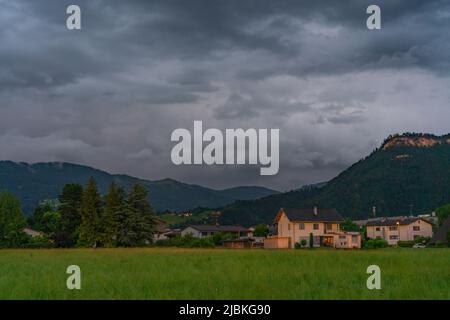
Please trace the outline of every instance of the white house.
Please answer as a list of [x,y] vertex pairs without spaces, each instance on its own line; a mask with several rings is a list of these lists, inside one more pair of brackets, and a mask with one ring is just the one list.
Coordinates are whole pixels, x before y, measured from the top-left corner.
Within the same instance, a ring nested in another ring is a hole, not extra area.
[[185,236],[190,235],[194,237],[201,238],[208,237],[220,232],[225,233],[230,233],[235,234],[239,238],[248,236],[249,229],[239,226],[227,226],[205,225],[190,225],[181,231],[181,236]]

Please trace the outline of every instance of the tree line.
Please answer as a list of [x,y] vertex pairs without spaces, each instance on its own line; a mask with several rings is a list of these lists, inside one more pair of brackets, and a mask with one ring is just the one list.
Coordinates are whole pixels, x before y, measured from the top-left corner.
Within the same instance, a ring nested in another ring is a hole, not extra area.
[[[0,193],[0,246],[5,247],[49,246],[62,247],[131,247],[148,245],[152,241],[155,224],[155,213],[148,200],[148,191],[141,183],[133,184],[127,192],[115,183],[110,184],[106,195],[102,196],[98,189],[95,179],[91,177],[85,187],[77,183],[66,184],[57,200],[48,200],[41,203],[27,221],[24,217],[20,208],[20,202],[11,194],[4,192]],[[27,226],[34,230],[42,232],[44,236],[33,239],[22,231]]]

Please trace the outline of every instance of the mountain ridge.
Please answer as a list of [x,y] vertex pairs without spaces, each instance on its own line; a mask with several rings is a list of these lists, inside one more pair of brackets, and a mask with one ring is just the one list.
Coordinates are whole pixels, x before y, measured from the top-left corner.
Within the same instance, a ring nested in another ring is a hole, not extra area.
[[403,147],[407,146],[414,147],[431,147],[438,144],[450,144],[450,134],[446,134],[441,136],[436,135],[427,133],[405,133],[403,134],[398,134],[390,135],[382,144],[381,148],[386,150],[386,149],[394,147]]
[[57,198],[65,183],[78,183],[85,185],[89,177],[93,176],[96,180],[102,193],[106,193],[109,184],[115,182],[123,187],[128,188],[135,182],[142,182],[149,190],[149,199],[152,205],[159,211],[165,210],[182,211],[200,207],[217,207],[232,203],[236,200],[258,198],[279,192],[268,188],[253,186],[241,186],[223,189],[213,189],[194,184],[188,184],[169,178],[154,181],[138,178],[125,174],[111,174],[106,171],[83,165],[66,162],[40,162],[36,163],[16,162],[4,159],[0,164],[0,190],[10,191],[20,199],[26,214],[30,214],[39,201]]
[[382,144],[369,155],[358,161],[319,188],[314,187],[299,189],[285,193],[278,194],[251,201],[240,201],[222,208],[221,224],[234,223],[240,222],[245,225],[251,225],[259,223],[271,223],[279,207],[288,207],[305,208],[314,206],[335,208],[345,217],[354,218],[367,218],[371,213],[371,209],[375,206],[380,215],[389,216],[428,213],[441,205],[450,202],[450,135],[435,136],[431,134],[405,133],[405,134],[389,136]]

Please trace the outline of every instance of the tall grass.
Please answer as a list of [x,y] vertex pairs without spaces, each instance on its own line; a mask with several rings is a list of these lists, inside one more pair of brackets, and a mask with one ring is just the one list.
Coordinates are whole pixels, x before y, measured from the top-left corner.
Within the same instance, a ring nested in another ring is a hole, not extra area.
[[[365,251],[313,250],[242,250],[153,248],[149,249],[88,249],[52,250],[0,250],[0,299],[6,299],[450,299],[450,249],[385,249]],[[82,274],[82,290],[68,290],[66,286],[66,267],[73,264],[80,266]],[[382,273],[382,290],[368,290],[366,286],[366,268],[373,264],[379,265]]]

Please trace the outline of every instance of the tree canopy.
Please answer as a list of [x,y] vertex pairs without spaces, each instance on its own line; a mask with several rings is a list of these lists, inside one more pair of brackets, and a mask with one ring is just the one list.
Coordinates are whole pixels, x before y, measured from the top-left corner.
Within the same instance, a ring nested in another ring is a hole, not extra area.
[[15,197],[11,194],[7,192],[0,192],[0,246],[7,247],[15,247],[19,246],[26,236],[23,231],[26,224],[21,209],[20,201]]

